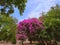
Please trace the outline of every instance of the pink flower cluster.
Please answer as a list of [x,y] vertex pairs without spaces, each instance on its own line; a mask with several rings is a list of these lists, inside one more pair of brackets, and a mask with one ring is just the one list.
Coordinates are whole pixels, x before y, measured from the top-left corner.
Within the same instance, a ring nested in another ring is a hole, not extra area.
[[27,38],[25,34],[16,34],[16,39],[19,40],[25,40]]
[[[30,34],[35,33],[38,31],[40,31],[44,29],[44,27],[43,22],[42,22],[35,18],[30,19],[24,20],[21,22],[20,21],[17,27],[17,34],[24,33],[26,34],[24,35],[26,35]],[[17,35],[18,38],[21,38],[19,34],[19,36]]]

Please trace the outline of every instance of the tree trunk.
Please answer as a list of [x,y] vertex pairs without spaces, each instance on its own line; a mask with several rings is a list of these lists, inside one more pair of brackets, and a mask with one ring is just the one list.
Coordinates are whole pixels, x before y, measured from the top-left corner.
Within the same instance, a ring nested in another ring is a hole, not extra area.
[[44,40],[38,40],[38,45],[45,45]]
[[23,43],[23,39],[22,41],[22,45],[25,45]]
[[47,45],[51,45],[51,41],[48,41],[47,39]]
[[57,45],[57,41],[56,40],[52,40],[51,43],[51,45]]
[[30,41],[30,44],[32,44],[32,41]]

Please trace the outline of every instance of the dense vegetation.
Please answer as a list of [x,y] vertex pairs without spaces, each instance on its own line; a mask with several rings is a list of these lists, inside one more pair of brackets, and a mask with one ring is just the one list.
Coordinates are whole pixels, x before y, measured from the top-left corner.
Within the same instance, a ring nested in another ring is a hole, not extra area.
[[3,14],[7,15],[7,16],[13,13],[14,13],[14,8],[16,8],[17,7],[21,15],[22,15],[22,14],[24,11],[26,4],[27,0],[0,0],[0,13]]
[[[16,36],[18,40],[21,40],[21,36],[20,35],[24,35],[22,36],[23,39],[26,39],[27,38],[29,39],[29,41],[34,41],[37,40],[38,41],[40,39],[40,35],[39,34],[40,34],[40,32],[44,29],[44,26],[42,22],[35,18],[24,20],[23,21],[19,23],[17,28],[17,35]],[[24,36],[25,35],[25,36]],[[38,39],[38,40],[37,40]]]
[[11,17],[7,17],[3,15],[0,14],[0,40],[10,41],[13,42],[15,40],[16,43],[16,36],[15,38],[16,32],[16,28],[17,24],[15,23],[17,23],[17,19]]
[[[37,45],[41,45],[40,44],[42,45],[42,44],[46,44],[43,42],[46,42],[48,44],[47,40],[48,41],[54,40],[55,42],[55,44],[53,45],[56,45],[56,41],[60,41],[60,6],[58,5],[57,5],[53,7],[51,7],[51,8],[45,15],[43,12],[42,17],[41,15],[39,19],[34,18],[25,20],[24,20],[20,22],[19,23],[17,26],[17,22],[18,22],[16,18],[11,17],[10,14],[14,13],[14,7],[17,7],[20,12],[21,15],[23,11],[24,13],[25,5],[27,4],[24,4],[28,1],[26,0],[19,0],[21,1],[15,0],[0,0],[0,8],[1,6],[0,11],[0,42],[2,40],[7,41],[11,41],[12,43],[16,43],[16,40],[22,40],[22,45],[23,43],[23,41],[27,39],[28,37],[28,40],[32,43],[31,41],[37,41],[40,43]],[[41,44],[41,41],[43,43]],[[49,45],[51,45],[50,43]]]
[[[58,5],[54,6],[56,7],[51,7],[51,8],[45,15],[44,12],[42,16],[40,16],[39,20],[34,18],[30,19],[24,20],[18,24],[17,30],[17,34],[20,34],[18,35],[17,36],[17,37],[21,38],[19,37],[21,33],[22,34],[23,32],[25,36],[28,37],[29,41],[33,41],[31,40],[35,41],[35,40],[39,42],[40,43],[37,45],[41,45],[39,44],[43,45],[46,43],[49,45],[51,45],[51,42],[53,39],[54,43],[52,44],[57,45],[57,42],[56,41],[60,40],[60,27],[59,29],[60,25],[60,6]],[[17,39],[19,40],[21,39]],[[49,44],[48,42],[49,40]],[[26,39],[26,38],[25,37],[25,39]],[[41,43],[42,41],[42,44]],[[45,42],[45,43],[44,44],[44,42]]]
[[16,18],[11,17],[10,14],[14,13],[15,9],[14,11],[14,8],[18,8],[19,11],[21,15],[22,15],[22,14],[24,11],[26,4],[27,0],[0,0],[0,42],[2,40],[7,41],[11,41],[12,43],[16,43],[16,32],[17,22],[18,22]]

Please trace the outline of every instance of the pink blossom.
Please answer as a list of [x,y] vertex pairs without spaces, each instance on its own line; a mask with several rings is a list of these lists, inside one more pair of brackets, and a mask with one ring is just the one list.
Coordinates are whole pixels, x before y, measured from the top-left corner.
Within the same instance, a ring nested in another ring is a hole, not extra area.
[[24,35],[21,35],[24,33],[26,33],[28,37],[29,34],[31,34],[35,33],[44,29],[44,27],[43,22],[38,20],[39,19],[34,18],[30,19],[24,20],[20,22],[19,23],[17,27],[17,32],[21,32],[23,33],[21,34],[17,34],[17,38],[20,39],[21,39],[22,36],[22,39]]

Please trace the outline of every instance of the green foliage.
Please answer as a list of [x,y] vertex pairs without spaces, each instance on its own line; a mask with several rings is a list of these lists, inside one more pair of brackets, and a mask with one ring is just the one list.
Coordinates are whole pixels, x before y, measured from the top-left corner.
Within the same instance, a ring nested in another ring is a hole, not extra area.
[[[47,14],[45,15],[45,20],[44,20],[45,27],[48,34],[52,37],[52,40],[54,38],[56,39],[56,37],[57,35],[60,35],[60,6],[59,5],[56,5],[56,6],[51,8],[50,11],[47,12]],[[58,38],[59,38],[59,37]],[[59,40],[60,40],[60,39]]]
[[60,18],[59,14],[60,16],[60,6],[56,4],[56,6],[54,7],[50,7],[52,8],[48,11],[46,15],[51,17],[54,18]]
[[15,39],[16,41],[15,37],[16,39],[15,35],[16,37],[16,23],[17,19],[16,21],[15,19],[11,17],[7,17],[4,15],[0,15],[1,20],[0,21],[1,25],[0,30],[0,40],[12,41],[11,40],[13,41]]
[[[13,13],[14,11],[14,7],[17,7],[21,15],[22,15],[22,14],[24,11],[26,4],[27,0],[0,0],[0,4],[1,8],[0,6],[1,10],[0,8],[1,14],[5,14],[8,15]],[[7,10],[8,8],[8,12]],[[2,7],[3,7],[3,8],[2,9]]]

